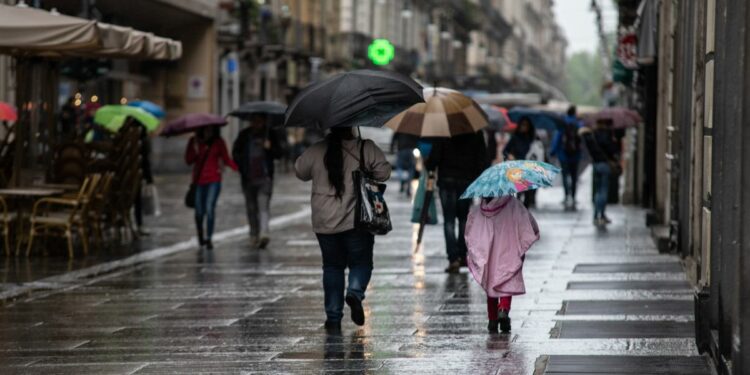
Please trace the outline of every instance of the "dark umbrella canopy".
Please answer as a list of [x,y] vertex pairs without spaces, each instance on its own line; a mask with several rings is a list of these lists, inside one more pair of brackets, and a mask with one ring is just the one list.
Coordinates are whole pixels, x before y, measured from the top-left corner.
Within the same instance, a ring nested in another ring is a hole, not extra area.
[[508,117],[514,122],[518,124],[524,117],[528,118],[532,123],[536,129],[545,129],[550,134],[554,134],[557,130],[561,129],[565,126],[565,122],[561,115],[553,112],[529,108],[519,107],[515,107],[508,111]]
[[216,126],[223,126],[227,124],[226,119],[217,115],[206,113],[192,113],[180,117],[166,124],[160,135],[166,137],[174,136],[191,132],[200,128]]
[[350,126],[381,126],[394,116],[414,104],[423,102],[422,87],[409,77],[393,72],[369,70],[358,70],[340,74],[309,86],[299,93],[288,107],[285,118],[285,126],[311,128],[321,130],[333,127]]
[[229,113],[229,116],[237,117],[242,119],[246,119],[256,114],[263,115],[284,115],[287,107],[280,103],[272,101],[254,101],[252,102],[248,102],[242,105],[238,108]]

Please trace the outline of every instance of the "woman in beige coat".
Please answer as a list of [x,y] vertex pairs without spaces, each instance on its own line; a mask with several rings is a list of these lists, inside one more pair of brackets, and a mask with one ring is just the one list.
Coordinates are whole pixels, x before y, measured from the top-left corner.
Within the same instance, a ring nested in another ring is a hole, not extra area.
[[[311,146],[296,160],[295,167],[297,177],[304,181],[312,181],[312,225],[321,249],[323,261],[323,285],[327,319],[325,324],[326,330],[334,332],[340,330],[344,301],[350,306],[352,319],[356,325],[364,325],[365,318],[362,303],[372,273],[374,237],[371,233],[355,229],[354,221],[356,197],[351,173],[359,168],[360,148],[363,147],[365,167],[375,179],[383,181],[389,179],[391,167],[381,150],[371,140],[360,140],[354,136],[351,128],[333,128],[327,138]],[[348,285],[345,296],[345,270],[349,268]]]

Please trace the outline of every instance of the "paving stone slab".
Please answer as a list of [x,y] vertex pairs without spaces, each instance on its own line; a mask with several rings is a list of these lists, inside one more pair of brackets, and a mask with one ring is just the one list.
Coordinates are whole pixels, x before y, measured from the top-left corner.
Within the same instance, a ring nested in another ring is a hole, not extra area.
[[556,337],[565,339],[584,338],[694,338],[694,322],[649,321],[559,321],[555,329],[559,332]]
[[585,374],[589,375],[600,374],[634,374],[642,375],[663,374],[686,375],[702,375],[710,372],[705,358],[697,356],[688,356],[682,357],[672,356],[565,356],[553,355],[549,356],[544,374],[554,375],[559,374]]
[[628,281],[572,281],[567,284],[567,289],[572,290],[691,290],[690,284],[686,281],[678,280],[630,280]]
[[561,311],[561,315],[635,315],[689,315],[693,313],[693,302],[682,300],[630,300],[626,301],[608,300],[602,301],[566,301]]
[[650,262],[646,263],[612,263],[590,264],[579,264],[574,268],[574,273],[682,273],[683,271],[681,264],[677,262],[659,262],[655,263]]

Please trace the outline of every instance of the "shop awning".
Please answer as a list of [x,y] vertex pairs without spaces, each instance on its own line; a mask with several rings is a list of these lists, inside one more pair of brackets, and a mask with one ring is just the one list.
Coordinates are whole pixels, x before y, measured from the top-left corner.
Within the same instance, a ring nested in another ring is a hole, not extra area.
[[175,60],[180,58],[182,51],[180,42],[130,28],[48,12],[40,9],[0,5],[0,53],[25,56],[66,56],[89,57],[118,57],[157,60]]

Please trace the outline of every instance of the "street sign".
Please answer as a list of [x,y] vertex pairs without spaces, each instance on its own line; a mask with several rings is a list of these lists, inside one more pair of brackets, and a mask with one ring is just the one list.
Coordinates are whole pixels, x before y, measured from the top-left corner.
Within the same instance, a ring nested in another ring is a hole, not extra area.
[[234,58],[232,58],[231,57],[226,59],[226,71],[231,74],[236,72],[237,70],[237,60]]
[[372,63],[376,65],[383,66],[388,64],[392,61],[395,56],[395,47],[386,39],[376,39],[368,46],[368,57]]

